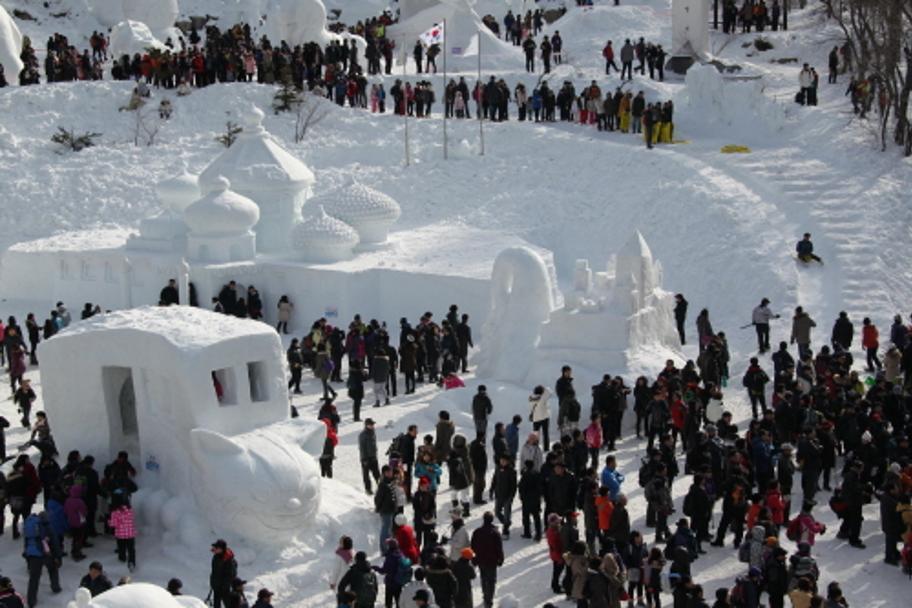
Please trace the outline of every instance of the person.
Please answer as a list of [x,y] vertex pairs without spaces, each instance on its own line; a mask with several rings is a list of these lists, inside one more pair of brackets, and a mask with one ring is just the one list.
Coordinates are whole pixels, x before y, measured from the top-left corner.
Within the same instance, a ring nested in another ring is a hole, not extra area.
[[93,561],[89,566],[88,573],[80,580],[80,587],[88,589],[93,598],[111,589],[113,585],[108,577],[104,573],[102,564],[97,561]]
[[765,387],[769,383],[770,379],[766,372],[761,368],[757,357],[751,357],[749,366],[743,378],[742,383],[747,390],[751,405],[753,419],[758,419],[758,411],[757,406],[760,405],[764,414],[767,410],[767,405],[765,393]]
[[839,53],[838,46],[834,46],[828,56],[828,66],[829,70],[828,81],[829,84],[837,84],[837,79],[839,64]]
[[17,593],[10,578],[4,576],[0,578],[0,607],[5,608],[25,608],[26,604],[24,599],[21,595]]
[[220,608],[227,599],[232,589],[232,583],[237,577],[237,562],[234,556],[234,552],[229,548],[225,540],[218,538],[211,546],[212,559],[209,582],[213,608]]
[[502,527],[502,535],[504,540],[509,539],[509,533],[511,522],[512,504],[517,491],[517,481],[516,470],[508,455],[504,454],[500,456],[499,464],[494,473],[492,480],[492,487],[495,499],[495,514]]
[[801,71],[799,74],[799,81],[800,89],[797,100],[802,105],[811,105],[811,101],[813,81],[813,73],[808,63],[804,63]]
[[36,394],[32,388],[30,379],[24,377],[21,383],[14,393],[13,400],[22,416],[21,421],[22,426],[26,428],[30,427],[31,423],[29,418],[32,406],[37,398]]
[[453,436],[451,452],[447,461],[450,484],[452,491],[452,506],[454,510],[461,505],[463,510],[463,516],[468,517],[470,513],[470,488],[474,481],[474,473],[465,437],[459,433]]
[[348,536],[342,536],[331,560],[331,565],[328,574],[328,583],[331,590],[337,591],[340,582],[352,564],[353,556],[353,540]]
[[796,248],[796,252],[799,260],[807,264],[813,261],[823,264],[823,262],[821,258],[814,254],[814,247],[810,233],[804,233],[802,240],[797,243]]
[[799,357],[802,360],[812,357],[811,342],[811,332],[812,328],[816,327],[816,323],[804,310],[802,306],[796,307],[793,319],[790,343],[798,345]]
[[477,392],[472,401],[472,414],[477,436],[485,436],[489,417],[493,411],[493,405],[488,395],[486,386],[482,384],[478,387]]
[[431,603],[433,596],[431,591],[429,590],[420,589],[413,594],[412,601],[417,608],[434,608]]
[[87,510],[86,502],[83,499],[84,487],[80,484],[74,484],[69,490],[69,494],[63,506],[68,528],[71,534],[72,540],[71,557],[74,562],[80,561],[86,557],[82,552],[85,541]]
[[587,604],[585,596],[588,565],[587,550],[585,541],[578,540],[571,545],[570,550],[564,553],[563,557],[569,575],[567,587],[568,594],[570,598],[576,601],[577,608],[585,608]]
[[366,493],[373,496],[371,477],[379,484],[380,474],[378,458],[378,452],[375,428],[375,423],[373,419],[367,418],[364,423],[364,427],[358,437],[359,458],[361,465],[362,477]]
[[350,606],[375,606],[378,593],[378,585],[377,578],[368,560],[365,552],[359,551],[355,555],[353,564],[339,582],[338,587],[339,595],[343,594],[350,589],[355,598],[355,602],[351,602]]
[[529,419],[533,424],[533,430],[537,432],[541,430],[541,436],[545,446],[550,446],[549,437],[549,432],[550,412],[548,402],[550,395],[550,391],[541,385],[534,387],[533,394],[529,397],[530,409]]
[[414,569],[412,580],[404,585],[400,594],[399,608],[418,608],[414,598],[421,591],[425,592],[427,600],[432,605],[435,600],[433,592],[425,579],[426,574],[424,568],[419,567]]
[[[469,458],[473,469],[472,498],[473,504],[478,505],[485,504],[484,493],[488,463],[487,458],[487,452],[485,446],[485,434],[480,434],[470,443],[469,450]],[[502,433],[502,423],[500,427]]]
[[831,343],[835,351],[850,351],[854,335],[854,327],[845,311],[841,311],[833,326],[831,336]]
[[117,546],[118,559],[122,562],[126,562],[131,573],[135,568],[136,564],[134,512],[127,498],[120,494],[120,504],[112,509],[109,518],[108,525],[113,528]]
[[390,535],[394,517],[397,511],[398,507],[396,499],[395,480],[392,467],[385,464],[381,470],[381,478],[377,485],[377,490],[374,496],[374,502],[375,510],[380,517],[380,529],[379,540],[381,553],[385,553],[387,547],[386,542]]
[[879,339],[879,333],[876,326],[874,325],[869,317],[864,317],[862,331],[862,346],[866,353],[867,371],[870,372],[879,371],[882,369],[882,363],[878,357]]
[[320,342],[316,348],[316,354],[314,360],[314,374],[321,382],[323,390],[323,399],[327,398],[331,394],[334,400],[337,394],[334,388],[330,385],[329,380],[334,368],[334,364],[327,349],[326,342]]
[[476,572],[472,560],[475,560],[475,553],[469,546],[461,550],[460,557],[453,566],[452,570],[458,584],[454,600],[454,608],[474,608],[474,603],[472,589],[472,582],[476,577]]
[[159,305],[162,306],[179,305],[179,292],[176,280],[172,278],[173,279],[169,279],[168,283],[160,292]]
[[626,38],[625,43],[620,52],[620,57],[622,65],[621,74],[621,79],[624,80],[628,79],[632,80],[633,69],[632,66],[634,55],[634,48],[631,44],[630,40]]
[[288,295],[282,295],[277,304],[278,314],[277,312],[278,321],[277,326],[277,331],[287,335],[288,333],[288,323],[294,310],[294,305],[289,299]]
[[273,592],[266,588],[263,588],[258,591],[257,595],[257,599],[252,608],[273,608],[271,601],[274,594]]
[[[458,581],[452,571],[447,558],[442,555],[438,555],[433,560],[425,573],[425,577],[439,608],[453,608],[455,597],[458,591]],[[413,599],[430,595],[418,590]],[[457,561],[458,557],[452,561]]]
[[675,302],[674,315],[678,333],[682,346],[686,344],[684,324],[686,319],[686,315],[688,306],[688,302],[680,292],[675,295]]
[[402,586],[407,582],[406,577],[411,578],[411,560],[404,555],[400,550],[398,542],[393,538],[388,538],[387,543],[387,549],[381,566],[373,566],[372,570],[383,575],[384,584],[385,608],[391,608],[394,604],[398,605]]
[[715,337],[712,325],[709,318],[708,310],[704,308],[700,312],[696,320],[696,325],[698,336],[699,353],[702,353],[708,347]]
[[770,350],[769,337],[770,328],[769,323],[771,319],[777,319],[781,316],[773,313],[769,308],[770,300],[764,297],[756,308],[752,311],[752,324],[754,325],[757,336],[759,353],[762,354]]
[[43,569],[47,569],[50,580],[51,589],[53,593],[60,593],[59,568],[63,553],[59,537],[54,533],[46,514],[30,514],[23,524],[24,549],[23,554],[26,560],[29,576],[27,596],[29,606],[34,607],[37,603],[37,594],[41,576]]
[[[496,588],[497,568],[503,564],[504,558],[502,539],[501,535],[494,524],[494,514],[490,512],[484,512],[482,525],[471,534],[471,550],[474,554],[473,563],[478,566],[480,574],[484,605],[487,608],[492,608]],[[515,471],[513,489],[515,493]]]

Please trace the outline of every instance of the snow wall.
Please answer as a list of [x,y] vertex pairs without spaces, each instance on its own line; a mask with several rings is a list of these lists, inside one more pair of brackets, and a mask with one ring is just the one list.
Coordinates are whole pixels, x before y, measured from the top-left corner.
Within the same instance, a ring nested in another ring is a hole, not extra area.
[[5,71],[6,80],[10,83],[17,83],[19,73],[24,67],[20,57],[22,46],[22,36],[15,22],[3,6],[0,6],[0,61]]

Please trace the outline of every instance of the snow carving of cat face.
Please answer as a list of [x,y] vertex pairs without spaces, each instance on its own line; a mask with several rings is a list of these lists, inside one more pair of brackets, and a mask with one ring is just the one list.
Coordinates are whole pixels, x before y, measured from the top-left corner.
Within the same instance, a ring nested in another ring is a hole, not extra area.
[[297,445],[278,435],[262,429],[233,437],[202,429],[194,429],[191,433],[191,454],[194,465],[193,492],[201,511],[219,533],[240,535],[254,543],[286,543],[314,519],[320,504],[320,476],[314,459]]

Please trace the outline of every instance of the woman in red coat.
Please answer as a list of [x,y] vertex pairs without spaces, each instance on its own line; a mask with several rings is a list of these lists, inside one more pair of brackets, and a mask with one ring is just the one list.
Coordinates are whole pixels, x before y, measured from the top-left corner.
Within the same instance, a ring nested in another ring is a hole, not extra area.
[[866,352],[867,358],[867,371],[872,372],[876,369],[879,371],[882,367],[882,363],[878,357],[877,353],[879,346],[879,334],[875,325],[871,322],[870,318],[866,317],[863,319],[862,338],[862,345]]

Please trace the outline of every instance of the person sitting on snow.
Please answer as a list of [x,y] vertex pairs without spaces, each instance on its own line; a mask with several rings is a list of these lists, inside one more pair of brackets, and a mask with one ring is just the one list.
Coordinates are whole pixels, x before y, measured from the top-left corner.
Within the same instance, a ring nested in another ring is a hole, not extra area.
[[812,260],[822,264],[823,262],[821,258],[814,254],[814,247],[812,242],[810,233],[804,233],[802,240],[797,243],[796,248],[797,255],[799,260],[805,263],[810,263]]

